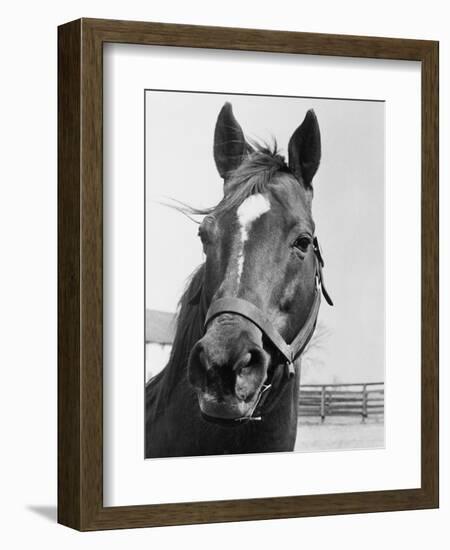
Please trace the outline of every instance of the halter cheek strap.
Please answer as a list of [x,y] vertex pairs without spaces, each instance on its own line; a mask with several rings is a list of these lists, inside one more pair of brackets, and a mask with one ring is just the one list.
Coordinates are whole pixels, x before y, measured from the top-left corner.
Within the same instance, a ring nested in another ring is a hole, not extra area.
[[[204,325],[205,330],[212,319],[221,314],[228,313],[238,314],[251,322],[261,330],[283,357],[284,361],[281,365],[287,365],[287,379],[291,378],[295,375],[294,361],[301,355],[312,336],[316,325],[322,293],[329,305],[334,305],[324,285],[322,270],[324,263],[318,240],[313,238],[313,247],[316,263],[315,281],[316,285],[313,302],[306,320],[304,324],[290,344],[288,344],[264,313],[258,307],[244,299],[231,297],[216,299],[210,306],[207,312]],[[250,414],[240,418],[232,419],[231,423],[251,420],[260,420],[262,407],[266,401],[270,401],[272,384],[263,386]],[[207,417],[208,420],[217,421],[221,423],[230,423],[230,419],[218,419]],[[277,379],[277,386],[281,387],[280,373],[278,371],[274,377]]]

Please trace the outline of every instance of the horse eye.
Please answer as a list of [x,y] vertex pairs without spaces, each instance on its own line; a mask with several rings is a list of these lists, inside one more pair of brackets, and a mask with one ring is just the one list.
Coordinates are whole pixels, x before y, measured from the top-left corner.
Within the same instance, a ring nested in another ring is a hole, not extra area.
[[204,245],[209,244],[214,234],[215,220],[212,215],[207,215],[203,220],[198,229],[198,235]]
[[204,227],[200,226],[198,230],[198,235],[200,238],[204,246],[207,244],[208,240],[208,236],[207,232]]
[[309,237],[305,236],[301,236],[296,239],[293,246],[303,252],[306,252],[308,248],[311,243],[311,239]]
[[198,233],[197,233],[200,239],[203,241],[204,239],[205,234],[204,233],[204,229],[200,226],[198,230]]

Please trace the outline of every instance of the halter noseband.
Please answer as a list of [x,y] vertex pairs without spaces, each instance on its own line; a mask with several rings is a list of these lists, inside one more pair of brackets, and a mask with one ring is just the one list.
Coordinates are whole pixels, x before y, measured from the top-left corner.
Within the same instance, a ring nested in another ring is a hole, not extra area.
[[[230,297],[220,298],[211,303],[206,315],[204,326],[205,332],[210,321],[222,313],[234,313],[246,318],[261,330],[283,357],[283,362],[276,366],[271,383],[263,386],[250,414],[232,419],[213,417],[202,413],[203,417],[207,420],[221,424],[234,425],[252,420],[261,420],[263,403],[270,401],[269,397],[274,388],[279,389],[277,397],[272,395],[272,409],[280,396],[284,385],[283,378],[291,379],[295,374],[294,361],[301,355],[312,336],[316,325],[322,294],[329,305],[334,305],[325,287],[322,270],[324,262],[318,240],[314,236],[313,243],[313,249],[315,256],[316,269],[315,276],[315,292],[313,302],[306,321],[290,344],[288,344],[264,313],[258,307],[244,299]],[[280,366],[286,366],[283,370],[279,369]]]

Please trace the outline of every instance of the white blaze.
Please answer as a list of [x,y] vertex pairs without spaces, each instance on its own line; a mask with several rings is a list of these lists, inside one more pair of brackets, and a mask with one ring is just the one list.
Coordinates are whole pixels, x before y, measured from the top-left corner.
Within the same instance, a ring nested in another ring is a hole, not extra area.
[[241,276],[243,271],[244,259],[244,249],[245,243],[248,239],[249,230],[253,222],[265,213],[270,210],[270,203],[267,197],[262,194],[256,194],[250,196],[244,200],[237,210],[237,215],[240,228],[240,247],[238,255],[238,271],[237,284],[239,285]]

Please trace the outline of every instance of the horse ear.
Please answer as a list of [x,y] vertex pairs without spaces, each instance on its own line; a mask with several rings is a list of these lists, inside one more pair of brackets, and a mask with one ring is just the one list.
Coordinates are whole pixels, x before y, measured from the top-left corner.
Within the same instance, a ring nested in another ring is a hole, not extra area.
[[321,157],[321,142],[320,131],[316,115],[312,109],[307,112],[303,122],[296,130],[293,134],[289,142],[288,148],[289,158],[289,167],[295,176],[299,181],[303,182],[306,187],[311,187],[311,182],[318,168]]
[[233,115],[232,106],[229,102],[226,102],[219,113],[215,128],[214,139],[214,158],[219,173],[222,178],[226,179],[229,173],[237,168],[241,163],[247,151],[247,146],[243,132],[241,127]]

